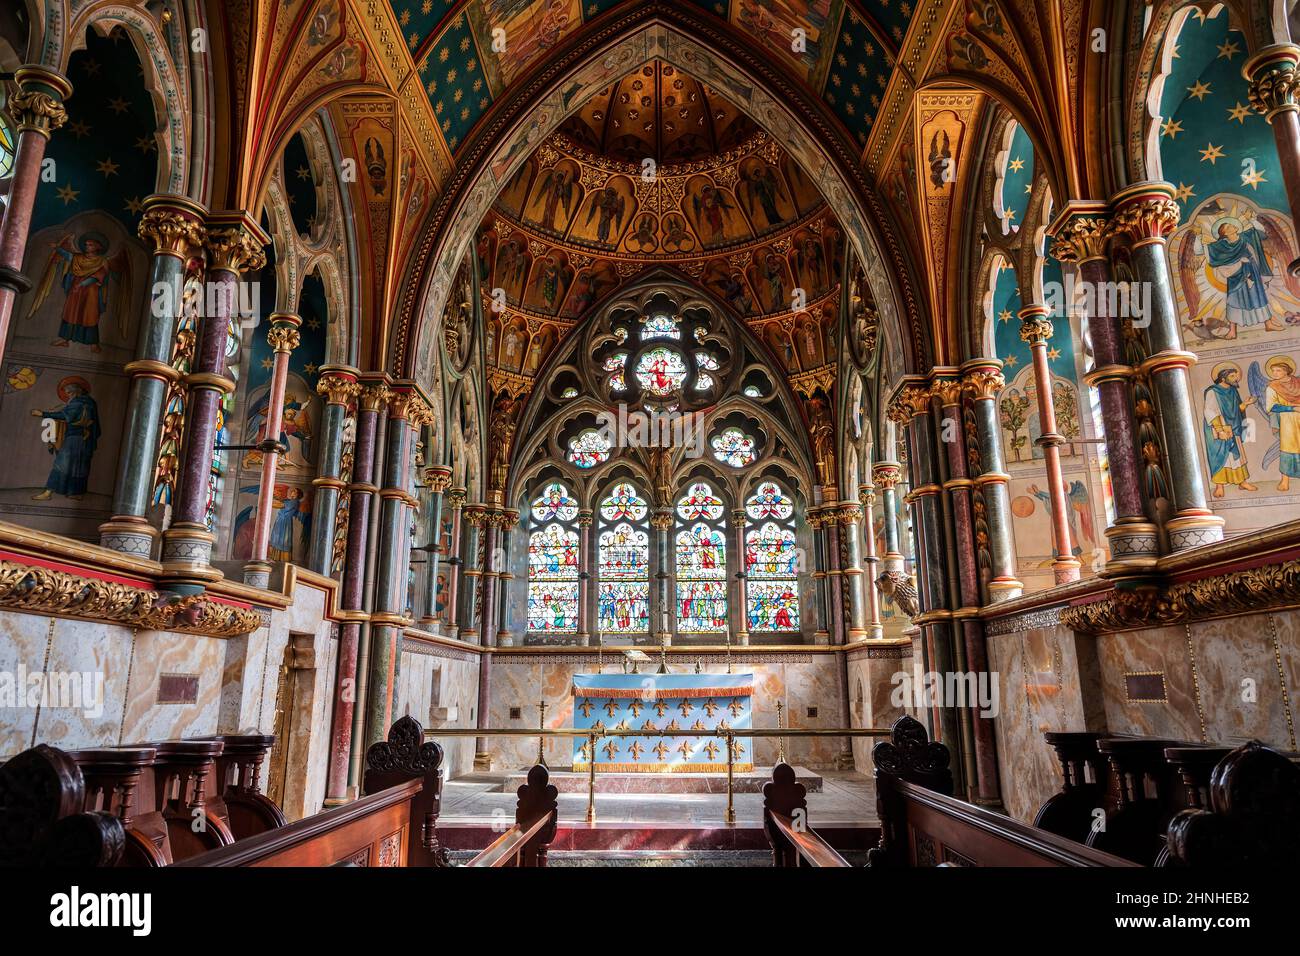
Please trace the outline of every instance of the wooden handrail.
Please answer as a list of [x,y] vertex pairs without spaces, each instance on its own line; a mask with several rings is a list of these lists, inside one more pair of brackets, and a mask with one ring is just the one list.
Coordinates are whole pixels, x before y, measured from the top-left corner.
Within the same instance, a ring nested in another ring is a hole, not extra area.
[[415,779],[286,825],[186,859],[173,864],[178,867],[222,867],[255,865],[303,845],[389,808],[408,803],[423,790],[423,780]]
[[516,823],[496,840],[472,859],[464,866],[493,868],[518,865],[518,856],[529,841],[551,822],[552,814],[538,819],[526,828]]
[[769,814],[774,824],[785,838],[795,847],[801,858],[814,867],[850,867],[849,863],[813,831],[803,830],[795,827],[792,818],[769,809]]

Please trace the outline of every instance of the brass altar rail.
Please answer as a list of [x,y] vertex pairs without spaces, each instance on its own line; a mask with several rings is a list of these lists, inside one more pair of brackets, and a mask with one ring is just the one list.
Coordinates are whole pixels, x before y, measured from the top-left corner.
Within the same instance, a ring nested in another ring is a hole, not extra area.
[[892,731],[887,728],[773,728],[731,729],[707,731],[687,730],[660,731],[603,729],[599,732],[576,728],[507,728],[446,728],[424,730],[425,738],[452,737],[585,737],[589,739],[587,824],[594,825],[596,821],[595,802],[596,752],[598,740],[607,737],[710,737],[725,738],[727,758],[727,803],[725,821],[729,826],[735,823],[734,798],[734,737],[889,737]]

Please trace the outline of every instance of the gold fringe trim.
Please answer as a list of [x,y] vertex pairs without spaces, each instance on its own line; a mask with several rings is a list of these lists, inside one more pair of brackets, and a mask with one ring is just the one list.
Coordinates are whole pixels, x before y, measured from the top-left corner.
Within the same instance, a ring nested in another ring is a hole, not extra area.
[[753,685],[730,688],[681,688],[675,689],[643,688],[581,688],[574,684],[572,690],[574,694],[585,699],[638,699],[647,700],[753,696]]
[[[618,773],[726,773],[727,763],[694,763],[672,764],[660,763],[650,764],[628,763],[598,763],[596,765],[597,772]],[[752,772],[755,768],[752,762],[732,764],[733,772],[738,773]],[[572,767],[573,772],[588,772],[590,764],[575,762]]]

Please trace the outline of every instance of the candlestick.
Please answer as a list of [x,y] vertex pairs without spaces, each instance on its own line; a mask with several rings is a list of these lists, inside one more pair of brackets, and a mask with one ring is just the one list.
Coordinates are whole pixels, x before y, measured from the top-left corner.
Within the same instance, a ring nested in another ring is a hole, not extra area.
[[[544,754],[544,735],[539,735],[538,742],[538,751],[537,764],[543,766],[547,766]],[[545,700],[538,701],[539,711],[539,730],[545,730],[545,716],[547,705]]]

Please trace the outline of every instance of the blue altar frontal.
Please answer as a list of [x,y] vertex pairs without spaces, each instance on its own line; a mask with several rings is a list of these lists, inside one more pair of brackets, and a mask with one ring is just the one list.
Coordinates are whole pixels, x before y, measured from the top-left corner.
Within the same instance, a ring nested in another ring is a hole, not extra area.
[[[596,741],[596,768],[599,772],[686,773],[726,772],[727,764],[725,736],[676,736],[675,732],[743,730],[752,728],[753,673],[737,674],[578,674],[573,677],[574,728],[598,732],[612,730],[646,730],[663,736],[600,736]],[[746,772],[753,770],[752,741],[748,738],[734,738],[733,771]],[[574,738],[573,770],[589,770],[591,739]]]

